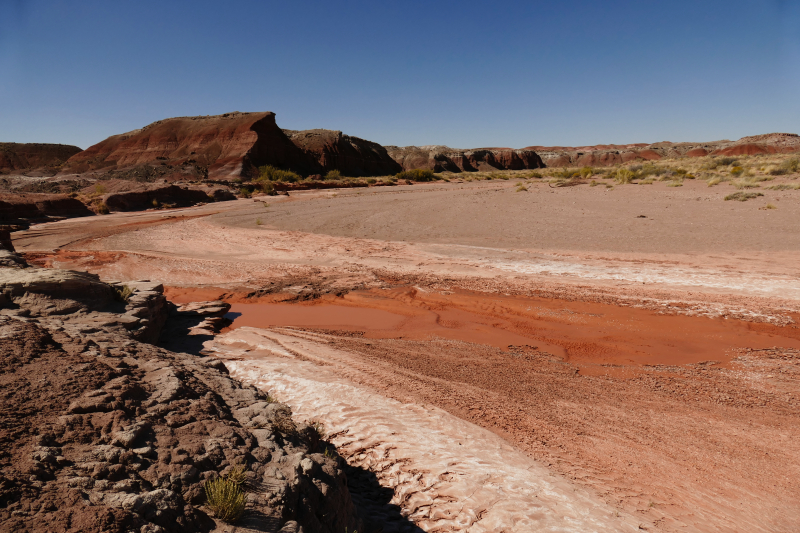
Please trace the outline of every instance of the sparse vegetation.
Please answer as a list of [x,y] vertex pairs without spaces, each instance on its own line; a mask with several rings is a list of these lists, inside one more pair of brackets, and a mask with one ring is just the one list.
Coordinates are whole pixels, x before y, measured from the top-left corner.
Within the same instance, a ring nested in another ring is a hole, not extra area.
[[744,168],[740,166],[736,166],[730,169],[730,174],[734,176],[739,176],[744,172]]
[[800,183],[795,183],[787,184],[779,184],[770,186],[765,188],[772,190],[800,190]]
[[215,479],[206,481],[204,486],[209,508],[214,514],[215,517],[227,523],[235,523],[242,515],[245,509],[246,500],[244,492],[240,484],[235,480],[228,477],[220,477]]
[[760,208],[765,210],[769,210],[778,209],[776,208],[778,207],[771,203],[767,203],[764,207]]
[[293,183],[302,180],[301,176],[290,170],[283,170],[271,165],[266,165],[258,168],[259,174],[255,181],[272,181]]
[[402,179],[410,181],[423,182],[432,181],[436,179],[434,172],[432,170],[422,169],[416,169],[401,172],[395,175],[395,178]]
[[724,200],[729,201],[733,200],[736,201],[742,201],[742,202],[759,197],[764,195],[762,193],[744,192],[736,192],[725,197]]
[[528,188],[521,182],[517,184],[516,192],[521,192],[528,191]]
[[263,223],[261,218],[257,218],[256,221],[256,225],[260,225],[259,226],[263,224]]
[[338,180],[342,178],[342,173],[338,170],[334,169],[329,171],[325,174],[324,179],[329,180]]
[[252,194],[250,190],[248,188],[244,187],[240,189],[239,194],[241,197],[246,198],[250,198]]
[[105,203],[106,202],[100,202],[99,204],[98,202],[96,209],[98,214],[105,215],[110,213],[110,209],[108,207]]
[[132,288],[126,285],[118,285],[112,286],[114,291],[114,295],[117,300],[124,302],[128,302],[128,301],[134,292]]
[[636,176],[634,172],[627,168],[624,167],[617,170],[614,177],[615,182],[619,184],[625,184],[632,183]]

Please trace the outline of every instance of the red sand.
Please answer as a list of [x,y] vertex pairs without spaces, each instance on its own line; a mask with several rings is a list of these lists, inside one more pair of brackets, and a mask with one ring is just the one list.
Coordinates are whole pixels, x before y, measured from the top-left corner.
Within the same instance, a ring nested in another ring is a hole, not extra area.
[[[483,344],[505,349],[511,346],[533,346],[581,366],[584,373],[592,373],[594,365],[682,365],[715,360],[725,366],[739,349],[763,349],[776,347],[800,349],[800,328],[691,316],[660,314],[651,310],[597,303],[483,294],[461,291],[445,294],[441,292],[425,292],[412,288],[389,290],[355,291],[342,298],[329,296],[307,303],[232,303],[233,328],[284,326],[329,330],[362,331],[365,338],[422,340],[441,338]],[[248,301],[242,295],[211,288],[198,289],[167,289],[168,296],[177,303],[223,297],[230,302]]]

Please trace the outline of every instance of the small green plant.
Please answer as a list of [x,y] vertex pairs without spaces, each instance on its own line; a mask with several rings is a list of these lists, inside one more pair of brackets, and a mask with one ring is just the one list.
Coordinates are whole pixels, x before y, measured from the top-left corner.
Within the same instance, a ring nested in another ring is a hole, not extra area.
[[760,209],[769,210],[778,209],[776,208],[778,207],[771,203],[769,203]]
[[268,181],[291,182],[296,182],[301,180],[300,176],[290,170],[285,170],[279,169],[271,165],[266,165],[258,168],[259,173],[256,179],[258,181]]
[[595,180],[593,180],[590,182],[590,186],[593,187],[594,187],[600,184]]
[[371,185],[377,183],[377,179],[375,178],[369,178],[365,181],[368,182],[366,183]]
[[742,201],[742,202],[759,197],[764,195],[762,193],[742,192],[741,191],[729,195],[724,198],[725,201]]
[[108,207],[105,202],[100,202],[97,206],[97,213],[103,215],[109,214],[110,213],[110,209]]
[[734,167],[730,169],[730,174],[737,177],[741,175],[744,171],[743,167],[739,166]]
[[108,191],[107,190],[105,186],[101,184],[97,184],[94,188],[95,190],[95,194],[100,195],[104,194]]
[[338,170],[334,169],[329,171],[325,174],[324,179],[329,180],[338,180],[342,178],[342,173]]
[[226,477],[224,478],[220,477],[215,479],[206,481],[204,486],[209,508],[219,520],[229,523],[235,523],[242,515],[245,509],[245,494],[240,484],[236,481]]
[[159,208],[160,206],[160,205],[157,199],[153,199],[152,202],[153,207],[155,208]]
[[244,187],[240,189],[239,193],[242,198],[250,198],[252,194],[250,190]]
[[132,288],[126,285],[119,286],[112,286],[115,294],[116,299],[123,302],[128,302],[128,301],[134,292]]
[[528,188],[522,183],[518,183],[517,185],[516,192],[521,192],[528,191]]
[[256,225],[260,225],[259,226],[263,224],[263,223],[261,218],[257,218],[256,221]]
[[415,169],[401,172],[395,175],[395,178],[400,179],[411,181],[421,182],[432,181],[436,179],[433,171],[425,169]]

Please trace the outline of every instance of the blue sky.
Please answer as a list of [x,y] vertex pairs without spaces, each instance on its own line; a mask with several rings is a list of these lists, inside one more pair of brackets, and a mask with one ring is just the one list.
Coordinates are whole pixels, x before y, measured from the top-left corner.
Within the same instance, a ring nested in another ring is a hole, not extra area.
[[110,135],[134,129],[165,117],[273,110],[282,128],[333,128],[386,145],[445,144],[456,147],[511,146],[714,140],[777,131],[800,132],[800,0],[548,1],[346,1],[342,2],[190,1],[0,0],[0,141],[68,143],[86,148]]

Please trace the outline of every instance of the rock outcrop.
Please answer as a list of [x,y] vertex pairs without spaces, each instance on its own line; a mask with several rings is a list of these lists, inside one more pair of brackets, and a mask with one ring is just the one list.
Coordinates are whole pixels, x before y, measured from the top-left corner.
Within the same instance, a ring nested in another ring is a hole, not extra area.
[[76,199],[63,194],[49,194],[28,193],[24,194],[0,194],[0,224],[13,224],[35,222],[42,222],[55,219],[88,216],[93,214],[83,203]]
[[111,137],[70,158],[62,173],[100,172],[110,177],[151,181],[150,176],[156,175],[167,180],[208,178],[214,180],[253,176],[259,166],[269,165],[294,171],[302,175],[320,174],[337,169],[345,175],[383,175],[396,173],[401,169],[380,145],[333,131],[324,130],[290,131],[285,132],[276,125],[274,112],[249,113],[233,112],[215,116],[183,117],[160,120],[140,129]]
[[389,156],[386,149],[382,146],[376,143],[344,134],[340,131],[314,129],[301,131],[284,130],[291,141],[306,154],[309,159],[318,165],[317,173],[324,174],[331,170],[338,170],[345,176],[362,176],[393,175],[403,170],[402,166]]
[[80,148],[75,146],[58,144],[26,143],[0,143],[0,173],[28,173],[42,175],[51,175],[56,173],[58,167],[76,154],[81,152]]
[[682,143],[662,142],[651,144],[605,145],[577,147],[560,147],[531,146],[527,149],[536,150],[548,167],[591,166],[611,166],[636,161],[655,161],[665,158],[688,157],[703,157],[709,155],[728,156],[800,152],[800,135],[784,133],[774,133],[747,137],[734,141],[725,140],[702,143]]
[[[173,352],[141,341],[156,338],[170,310],[159,285],[147,282],[107,285],[88,274],[29,267],[17,256],[24,268],[0,268],[0,386],[4,394],[0,409],[0,531],[30,532],[47,531],[204,532],[230,530],[213,516],[204,491],[205,482],[241,469],[248,507],[237,525],[243,531],[263,531],[339,533],[346,530],[363,529],[347,488],[343,459],[322,444],[311,426],[293,420],[289,409],[258,390],[231,379],[220,360]],[[225,309],[216,302],[182,311],[203,321]],[[75,308],[67,310],[58,302],[77,301]],[[127,301],[113,300],[114,293],[127,297]],[[51,280],[66,280],[54,287]],[[213,329],[213,320],[202,329]]]
[[534,150],[528,149],[517,150],[508,148],[490,148],[461,150],[438,146],[404,147],[390,146],[386,148],[389,155],[402,166],[404,170],[421,169],[427,169],[436,172],[457,172],[534,169],[541,168],[545,166],[541,158]]
[[178,170],[188,165],[198,165],[206,168],[210,179],[221,179],[240,176],[261,165],[270,164],[303,172],[307,163],[302,151],[292,143],[275,123],[275,114],[270,112],[250,113],[233,112],[215,116],[180,117],[161,120],[137,130],[113,136],[70,158],[65,167],[65,172],[78,173],[99,170],[107,171],[124,169],[145,165],[170,166]]

